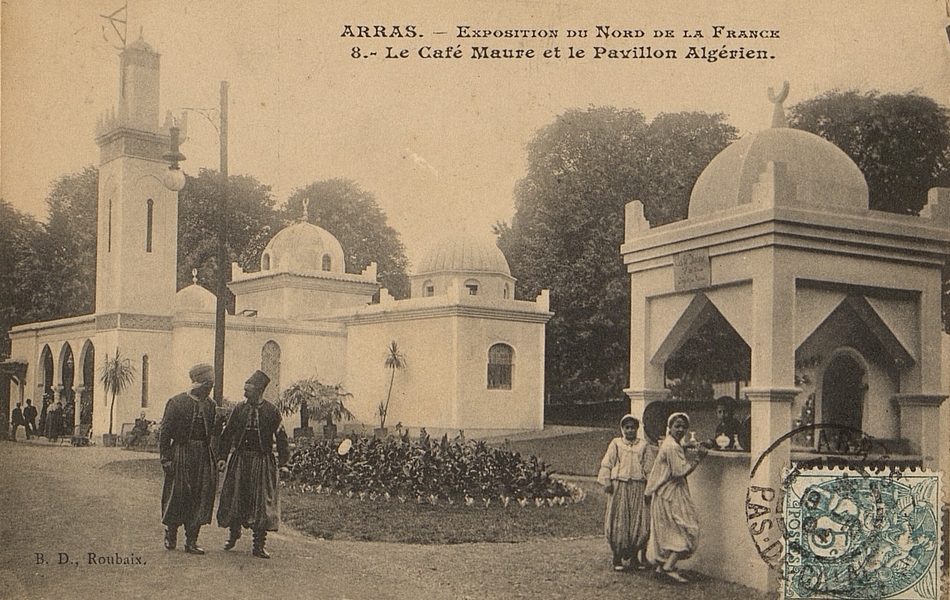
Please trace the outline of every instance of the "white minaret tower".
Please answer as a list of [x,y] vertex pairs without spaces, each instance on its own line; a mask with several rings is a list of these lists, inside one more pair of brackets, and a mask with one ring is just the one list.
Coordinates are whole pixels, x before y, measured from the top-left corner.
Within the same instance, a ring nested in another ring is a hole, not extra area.
[[[180,190],[169,178],[169,156],[174,158],[178,150],[170,151],[170,121],[159,127],[160,56],[140,37],[120,53],[119,107],[105,115],[97,124],[96,141],[100,149],[95,334],[97,369],[108,358],[120,357],[128,360],[135,370],[133,383],[116,398],[114,413],[110,419],[111,400],[101,385],[96,385],[94,395],[93,430],[98,433],[119,433],[123,423],[130,423],[145,409],[153,420],[160,415],[164,402],[173,392],[173,321],[176,287],[178,194],[163,183]],[[150,373],[161,373],[163,377],[150,377]]]
[[160,56],[139,35],[139,39],[129,45],[120,53],[119,109],[106,115],[97,124],[96,141],[100,149],[96,306],[97,321],[102,320],[109,325],[141,316],[171,317],[176,289],[177,235],[177,192],[169,191],[162,182],[169,165],[161,156],[169,149],[169,132],[159,128]]

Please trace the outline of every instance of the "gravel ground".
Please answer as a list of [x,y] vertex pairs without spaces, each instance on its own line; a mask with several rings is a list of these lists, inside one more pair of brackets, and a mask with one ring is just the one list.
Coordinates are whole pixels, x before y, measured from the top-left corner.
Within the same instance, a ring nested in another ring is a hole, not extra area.
[[[199,542],[208,552],[204,557],[163,550],[159,510],[160,476],[129,476],[126,470],[106,466],[115,461],[141,459],[143,455],[112,448],[86,447],[21,442],[0,442],[0,502],[3,508],[0,523],[0,597],[4,599],[195,598],[368,599],[514,599],[518,598],[624,600],[664,598],[766,598],[753,590],[696,575],[689,586],[668,584],[643,573],[613,573],[609,566],[609,551],[600,535],[578,539],[500,544],[465,544],[449,546],[423,546],[369,542],[328,541],[310,538],[286,527],[268,537],[269,562],[251,556],[249,534],[229,553],[220,549],[227,532],[214,526],[204,527]],[[104,557],[107,564],[89,564],[90,553],[95,553],[95,563]]]

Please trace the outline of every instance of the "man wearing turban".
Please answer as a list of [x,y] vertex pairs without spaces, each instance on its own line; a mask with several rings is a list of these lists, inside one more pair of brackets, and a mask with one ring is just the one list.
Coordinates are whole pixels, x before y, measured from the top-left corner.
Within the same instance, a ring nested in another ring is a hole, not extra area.
[[[264,549],[267,531],[278,531],[279,516],[278,495],[278,466],[283,467],[289,459],[289,446],[278,409],[271,403],[263,399],[263,393],[271,379],[259,369],[245,383],[245,401],[235,406],[220,437],[218,469],[226,470],[217,515],[218,526],[229,528],[229,537],[224,546],[225,551],[232,549],[241,535],[242,527],[253,530],[253,555],[265,559],[271,557]],[[278,456],[276,461],[273,453],[275,444]]]
[[200,555],[205,553],[196,543],[202,525],[211,523],[217,479],[212,443],[215,418],[215,406],[209,395],[213,387],[214,377],[213,366],[199,363],[190,369],[189,374],[192,384],[190,392],[177,394],[167,402],[162,421],[159,446],[161,462],[165,475],[162,497],[162,522],[166,527],[164,543],[167,550],[176,548],[179,527],[184,525],[186,537],[184,549],[188,553]]

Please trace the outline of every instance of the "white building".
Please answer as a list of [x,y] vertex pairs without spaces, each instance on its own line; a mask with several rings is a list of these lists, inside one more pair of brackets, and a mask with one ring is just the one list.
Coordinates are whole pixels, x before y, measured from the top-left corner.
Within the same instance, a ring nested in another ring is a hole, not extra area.
[[[333,235],[303,219],[276,233],[263,252],[259,271],[246,273],[234,264],[230,287],[236,298],[236,313],[227,317],[224,397],[235,401],[243,396],[243,381],[257,368],[272,376],[267,394],[272,400],[293,381],[315,376],[325,383],[341,383],[354,396],[346,405],[369,430],[378,424],[377,407],[388,393],[391,372],[383,366],[390,341],[396,341],[407,366],[395,374],[387,424],[435,429],[506,430],[541,429],[543,421],[544,329],[551,314],[546,290],[533,302],[514,300],[514,281],[502,252],[491,243],[459,238],[439,241],[412,276],[412,298],[396,301],[377,283],[375,263],[359,274],[344,273],[344,251]],[[178,196],[162,184],[169,165],[162,157],[169,147],[168,123],[159,127],[160,56],[140,38],[120,53],[120,104],[98,123],[96,142],[100,147],[96,308],[94,314],[15,327],[11,332],[12,354],[5,370],[11,373],[11,402],[75,401],[74,423],[91,423],[94,439],[109,431],[109,400],[97,380],[103,359],[117,350],[136,366],[136,381],[116,399],[113,433],[146,410],[149,418],[159,420],[168,397],[188,388],[188,367],[199,362],[213,362],[214,295],[196,283],[176,292]],[[381,302],[371,303],[378,290]]]

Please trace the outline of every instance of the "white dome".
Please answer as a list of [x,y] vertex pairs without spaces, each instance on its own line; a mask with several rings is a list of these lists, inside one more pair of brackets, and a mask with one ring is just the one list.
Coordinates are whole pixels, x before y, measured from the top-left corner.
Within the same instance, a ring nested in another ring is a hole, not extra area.
[[443,238],[429,249],[420,262],[419,266],[415,271],[415,275],[419,275],[443,272],[472,272],[502,274],[510,277],[510,268],[504,255],[491,239],[469,237],[463,235]]
[[304,221],[298,221],[280,231],[272,238],[263,251],[261,261],[261,272],[319,273],[343,274],[345,270],[345,260],[342,246],[334,236],[322,228]]
[[177,292],[175,296],[175,309],[179,312],[215,312],[216,306],[216,296],[211,292],[197,283],[194,283]]
[[864,177],[857,165],[839,148],[823,138],[805,131],[788,128],[772,128],[760,131],[736,141],[727,147],[712,160],[696,181],[689,201],[689,219],[703,218],[734,207],[753,202],[756,189],[769,167],[769,163],[783,164],[787,194],[778,198],[775,203],[787,206],[810,206],[838,212],[851,212],[868,209],[868,188]]

